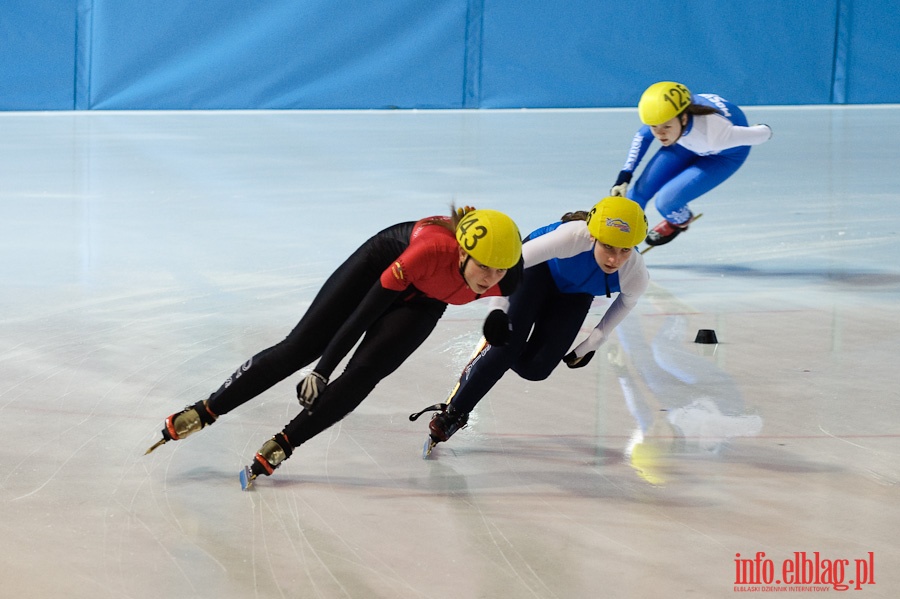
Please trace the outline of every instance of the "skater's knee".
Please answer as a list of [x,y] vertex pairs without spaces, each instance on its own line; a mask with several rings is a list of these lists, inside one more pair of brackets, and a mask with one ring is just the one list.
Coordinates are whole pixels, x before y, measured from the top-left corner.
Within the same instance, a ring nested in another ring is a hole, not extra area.
[[545,362],[539,363],[534,363],[519,365],[512,369],[522,378],[529,381],[541,381],[547,379],[553,371],[558,363],[558,359],[555,363],[551,364]]
[[367,361],[351,362],[341,374],[339,378],[334,380],[332,384],[340,382],[340,385],[350,385],[354,388],[363,390],[367,393],[371,391],[386,375],[383,369]]

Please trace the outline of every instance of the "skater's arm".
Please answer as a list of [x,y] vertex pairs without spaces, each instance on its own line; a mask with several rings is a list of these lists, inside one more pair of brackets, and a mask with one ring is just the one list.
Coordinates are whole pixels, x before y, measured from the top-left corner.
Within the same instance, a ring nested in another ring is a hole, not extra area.
[[772,136],[771,127],[763,124],[748,126],[733,125],[728,119],[720,115],[708,115],[707,120],[707,137],[710,150],[714,152],[719,152],[733,147],[759,145],[769,140]]
[[576,357],[581,358],[587,354],[596,351],[608,338],[612,332],[624,319],[636,305],[639,299],[649,286],[649,275],[641,255],[635,251],[626,263],[620,270],[620,279],[621,291],[588,337],[573,350]]
[[[522,259],[519,265],[528,268],[555,258],[569,258],[591,249],[593,242],[584,220],[576,220],[563,223],[553,230],[529,239],[523,244],[522,253]],[[508,312],[509,300],[505,297],[494,297],[490,303],[491,310],[499,309]],[[521,278],[524,273],[517,273],[517,278]],[[503,293],[504,296],[512,295],[509,293]],[[500,284],[507,279],[509,273]]]
[[574,220],[560,225],[555,229],[537,237],[530,239],[523,244],[522,251],[525,269],[555,258],[568,258],[579,254],[591,248],[592,241],[584,220]]
[[654,138],[649,126],[643,125],[634,136],[625,163],[621,170],[633,173],[642,160]]
[[576,355],[582,356],[589,352],[598,349],[608,338],[612,332],[630,312],[636,303],[636,299],[633,303],[625,295],[619,294],[596,326],[585,340],[575,348]]
[[615,182],[608,193],[612,196],[620,196],[625,197],[634,173],[648,149],[654,138],[651,131],[650,127],[645,125],[640,128],[633,138],[625,163],[619,173]]
[[349,352],[364,333],[388,308],[391,304],[403,292],[384,288],[380,282],[376,282],[356,309],[340,328],[327,346],[322,356],[315,367],[315,371],[327,380],[340,362]]
[[[524,260],[521,256],[516,265],[508,270],[497,286],[500,296],[505,298],[513,294],[522,281],[524,270]],[[492,297],[499,297],[497,296],[489,296]]]

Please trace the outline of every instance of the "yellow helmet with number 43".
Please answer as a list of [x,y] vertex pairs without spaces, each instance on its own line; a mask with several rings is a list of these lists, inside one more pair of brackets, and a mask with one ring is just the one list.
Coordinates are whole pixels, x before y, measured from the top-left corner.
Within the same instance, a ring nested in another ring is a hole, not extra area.
[[485,266],[498,269],[509,269],[516,265],[521,257],[522,241],[518,228],[510,217],[499,211],[487,209],[475,209],[464,214],[456,228],[456,239],[467,254]]

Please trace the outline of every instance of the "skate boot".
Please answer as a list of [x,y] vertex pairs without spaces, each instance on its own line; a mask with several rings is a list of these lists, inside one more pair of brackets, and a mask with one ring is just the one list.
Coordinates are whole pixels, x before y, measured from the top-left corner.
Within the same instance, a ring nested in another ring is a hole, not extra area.
[[681,224],[675,224],[668,221],[664,220],[648,232],[645,242],[650,246],[657,246],[667,244],[682,232],[687,230],[689,225],[696,218],[690,212],[688,220]]
[[254,480],[260,475],[270,476],[281,463],[292,455],[293,449],[285,433],[279,433],[264,443],[255,456],[250,466],[245,466],[240,475],[242,489],[247,490],[252,487]]
[[444,404],[447,407],[438,413],[433,415],[429,425],[429,434],[423,447],[423,459],[427,459],[436,445],[440,442],[445,442],[456,432],[460,429],[466,426],[469,414],[461,412],[451,405]]
[[431,438],[437,442],[446,442],[456,432],[461,428],[465,427],[467,423],[469,414],[460,412],[451,404],[445,410],[433,415],[429,425],[429,431]]
[[171,415],[165,420],[165,426],[162,430],[162,439],[149,448],[144,455],[148,454],[166,442],[183,439],[188,436],[215,422],[217,416],[208,408],[206,400],[202,400],[193,405],[185,407],[182,411]]
[[409,416],[409,421],[415,421],[423,414],[430,411],[439,412],[432,416],[429,426],[429,435],[424,444],[422,457],[427,458],[437,443],[447,441],[456,431],[465,426],[468,420],[468,412],[461,413],[449,403],[439,403],[427,407]]

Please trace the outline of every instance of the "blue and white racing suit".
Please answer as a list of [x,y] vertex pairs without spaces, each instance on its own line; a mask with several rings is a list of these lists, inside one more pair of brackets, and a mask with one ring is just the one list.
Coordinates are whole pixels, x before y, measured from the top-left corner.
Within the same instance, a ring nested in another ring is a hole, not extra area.
[[[688,121],[681,136],[675,144],[663,147],[652,157],[635,183],[626,195],[644,208],[651,198],[656,197],[655,207],[663,217],[673,224],[683,224],[692,218],[687,204],[720,184],[737,171],[749,155],[750,146],[761,144],[771,138],[771,129],[766,125],[747,126],[747,119],[739,107],[715,94],[693,94],[691,103],[713,107],[718,113],[706,115],[688,115]],[[635,135],[622,173],[633,173],[640,163],[654,138],[650,126],[644,125]]]
[[649,285],[649,275],[641,254],[635,249],[615,273],[607,274],[601,269],[594,255],[594,241],[589,232],[585,221],[577,220],[563,223],[558,222],[538,229],[528,236],[522,250],[525,269],[522,282],[509,298],[492,298],[491,306],[507,312],[512,328],[510,341],[504,346],[485,345],[479,348],[462,373],[451,399],[451,405],[462,413],[469,413],[510,368],[525,380],[537,381],[546,379],[561,362],[579,333],[595,297],[617,295],[588,336],[572,350],[579,358],[597,350],[634,307]]

